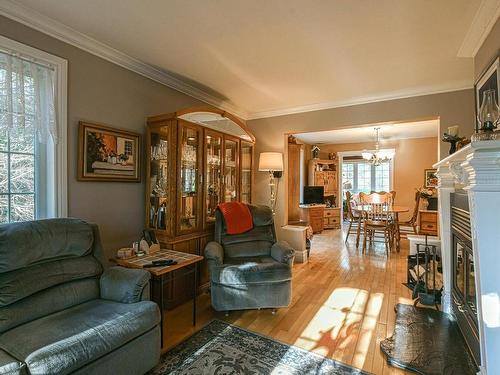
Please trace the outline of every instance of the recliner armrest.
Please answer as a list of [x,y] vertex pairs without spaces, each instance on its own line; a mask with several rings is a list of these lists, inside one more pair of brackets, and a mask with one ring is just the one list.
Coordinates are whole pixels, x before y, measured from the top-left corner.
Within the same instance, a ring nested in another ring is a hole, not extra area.
[[116,266],[105,270],[100,279],[100,290],[101,298],[123,303],[135,303],[141,301],[144,295],[148,297],[149,293],[143,293],[145,288],[148,288],[150,277],[150,273],[141,269],[133,269]]
[[295,250],[285,241],[278,241],[272,245],[271,250],[271,257],[277,261],[281,263],[292,265],[293,263]]
[[209,262],[215,262],[216,265],[220,265],[223,264],[224,256],[224,251],[222,246],[218,243],[214,241],[210,242],[206,244],[204,252],[205,256]]

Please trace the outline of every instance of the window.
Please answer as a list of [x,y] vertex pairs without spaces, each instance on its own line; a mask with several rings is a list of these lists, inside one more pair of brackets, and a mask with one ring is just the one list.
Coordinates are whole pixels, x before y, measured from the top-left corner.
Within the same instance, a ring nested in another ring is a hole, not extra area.
[[66,73],[66,61],[0,36],[0,223],[5,223],[31,220],[48,217],[66,216],[66,116],[65,91]]
[[354,160],[344,159],[342,166],[342,182],[343,190],[352,192],[353,194],[361,192],[368,193],[372,191],[391,191],[391,162],[385,163],[378,166],[372,165],[363,160],[357,159]]

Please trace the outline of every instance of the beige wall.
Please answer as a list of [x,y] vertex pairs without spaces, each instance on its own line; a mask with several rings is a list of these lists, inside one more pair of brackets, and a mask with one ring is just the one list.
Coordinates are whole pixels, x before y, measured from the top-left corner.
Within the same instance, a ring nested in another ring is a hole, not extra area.
[[0,35],[7,37],[58,56],[68,60],[68,177],[69,215],[99,224],[104,247],[109,258],[118,247],[128,246],[139,237],[144,225],[144,174],[141,183],[112,183],[80,182],[76,181],[77,161],[77,133],[79,119],[104,123],[117,127],[144,134],[146,116],[152,115],[200,104],[197,100],[109,62],[6,18],[0,16]]
[[[246,122],[257,138],[256,153],[257,163],[259,153],[265,151],[284,152],[285,144],[285,133],[320,131],[344,127],[353,127],[362,125],[396,121],[397,122],[427,118],[440,118],[440,134],[450,125],[459,125],[461,134],[468,137],[472,134],[474,125],[474,98],[472,89],[387,101],[346,107],[252,120]],[[254,201],[258,203],[267,203],[269,195],[264,173],[256,171]],[[283,178],[280,188],[277,205],[277,221],[278,225],[285,223],[286,209],[284,202],[287,185],[286,178]],[[445,157],[449,148],[448,144],[439,142],[440,158]]]
[[[415,189],[424,185],[424,170],[432,167],[432,165],[438,161],[438,140],[436,136],[429,138],[420,138],[381,142],[381,148],[391,148],[395,149],[393,180],[393,190],[396,191],[396,203],[410,208],[409,214],[402,214],[401,218],[405,219],[411,217],[411,212],[414,206],[415,193]],[[321,158],[327,158],[329,152],[361,151],[367,149],[373,149],[373,142],[369,143],[360,143],[320,145],[321,150],[320,154]]]
[[498,56],[499,51],[500,47],[500,19],[498,19],[495,25],[481,47],[478,51],[474,59],[474,76],[476,81],[481,74],[488,66],[490,64],[494,57]]

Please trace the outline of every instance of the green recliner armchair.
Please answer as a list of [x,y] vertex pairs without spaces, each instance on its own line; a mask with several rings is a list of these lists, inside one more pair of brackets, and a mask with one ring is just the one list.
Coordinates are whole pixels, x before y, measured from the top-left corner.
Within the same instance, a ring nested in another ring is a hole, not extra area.
[[97,226],[75,219],[48,219],[28,222],[0,225],[0,374],[144,374],[158,363],[160,355],[160,313],[157,305],[149,300],[149,273],[143,270],[112,267],[104,271],[98,258],[103,255]]
[[263,308],[277,308],[289,306],[291,299],[292,277],[292,267],[294,259],[294,251],[285,241],[277,241],[275,231],[272,210],[266,206],[249,205],[253,223],[253,229],[244,233],[232,235],[227,234],[226,227],[222,213],[218,209],[216,213],[215,236],[214,241],[207,243],[205,250],[205,256],[207,260],[210,275],[211,299],[213,308],[218,311],[224,311]]

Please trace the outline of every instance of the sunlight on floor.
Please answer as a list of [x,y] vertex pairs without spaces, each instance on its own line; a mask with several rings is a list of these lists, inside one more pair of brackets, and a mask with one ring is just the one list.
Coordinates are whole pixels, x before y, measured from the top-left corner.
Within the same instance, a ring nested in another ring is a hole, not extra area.
[[359,368],[363,367],[364,360],[369,349],[369,345],[375,330],[384,298],[384,293],[369,293],[365,290],[345,287],[341,287],[334,290],[309,323],[294,344],[305,349],[330,357],[335,353],[338,353],[352,345],[357,341],[353,365]]

